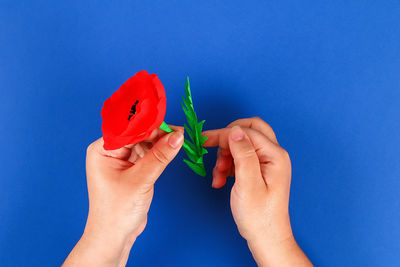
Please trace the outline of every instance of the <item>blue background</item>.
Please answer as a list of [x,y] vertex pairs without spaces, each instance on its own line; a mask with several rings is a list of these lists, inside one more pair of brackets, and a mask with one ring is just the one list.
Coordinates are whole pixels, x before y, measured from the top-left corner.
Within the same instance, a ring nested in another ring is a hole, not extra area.
[[[186,75],[190,75],[195,104],[200,119],[206,119],[205,129],[221,128],[237,118],[260,116],[274,128],[281,144],[292,155],[293,175],[290,208],[294,233],[300,245],[315,264],[321,266],[397,266],[400,248],[400,167],[398,153],[400,146],[400,22],[400,3],[396,1],[248,1],[65,1],[6,1],[0,0],[0,266],[53,266],[61,264],[80,236],[84,228],[88,205],[84,163],[86,147],[101,135],[100,111],[104,100],[135,72],[144,69],[159,76],[167,91],[168,103],[166,122],[182,125],[184,118],[180,105]],[[183,153],[167,169],[157,183],[147,227],[135,244],[128,265],[139,266],[255,266],[245,242],[239,235],[230,212],[229,197],[232,180],[221,190],[212,189],[210,174],[204,179],[193,174],[180,159]],[[215,149],[206,158],[207,169],[211,170],[215,160]]]

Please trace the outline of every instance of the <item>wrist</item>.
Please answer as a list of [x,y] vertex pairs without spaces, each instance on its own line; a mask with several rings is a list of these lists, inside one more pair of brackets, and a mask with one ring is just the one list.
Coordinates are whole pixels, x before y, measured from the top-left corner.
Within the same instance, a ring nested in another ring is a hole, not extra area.
[[125,242],[120,238],[112,237],[102,234],[100,235],[96,235],[90,234],[85,232],[82,236],[78,243],[79,247],[87,260],[87,262],[93,265],[98,264],[102,266],[118,266],[121,260],[125,246]]
[[288,253],[293,247],[296,242],[293,236],[294,235],[290,235],[285,238],[281,240],[270,240],[267,238],[263,238],[261,237],[247,242],[250,250],[255,260],[259,266],[279,266],[280,259],[291,253]]
[[136,239],[136,236],[128,235],[113,229],[109,229],[100,231],[91,225],[87,225],[83,234],[78,244],[85,256],[85,257],[91,265],[106,266],[122,266],[121,262],[126,261],[132,246]]
[[294,240],[289,214],[285,213],[286,214],[282,214],[274,216],[273,220],[270,219],[262,221],[256,221],[252,225],[248,225],[245,229],[243,236],[249,244],[261,244],[269,249],[273,249],[280,244],[284,244],[290,240]]
[[282,216],[280,220],[266,228],[261,229],[254,234],[250,237],[246,239],[250,250],[259,266],[285,266],[280,260],[291,256],[293,249],[298,248],[297,244],[292,231],[289,216]]
[[259,266],[313,266],[301,249],[298,245],[292,233],[285,238],[278,241],[277,240],[273,241],[266,239],[261,239],[254,240],[248,243],[249,248],[255,260]]

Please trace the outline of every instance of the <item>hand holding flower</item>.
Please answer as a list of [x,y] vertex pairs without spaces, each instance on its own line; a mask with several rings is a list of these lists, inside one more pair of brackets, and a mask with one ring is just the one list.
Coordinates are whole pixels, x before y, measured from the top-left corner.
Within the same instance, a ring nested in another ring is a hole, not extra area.
[[138,235],[142,233],[146,225],[148,212],[154,191],[154,184],[170,161],[176,156],[183,143],[183,128],[171,127],[176,131],[168,134],[158,129],[153,130],[148,138],[134,145],[128,145],[116,150],[107,151],[103,147],[104,142],[102,138],[88,146],[86,163],[89,198],[89,213],[84,233],[82,237],[65,261],[64,266],[72,266],[77,263],[81,266],[97,266],[104,264],[111,266],[123,266],[126,262],[131,248]]

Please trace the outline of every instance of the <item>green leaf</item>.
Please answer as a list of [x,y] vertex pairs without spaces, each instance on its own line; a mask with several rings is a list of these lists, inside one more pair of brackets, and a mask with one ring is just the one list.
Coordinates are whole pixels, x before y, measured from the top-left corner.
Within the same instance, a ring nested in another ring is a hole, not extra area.
[[185,83],[185,97],[183,95],[181,104],[186,118],[187,124],[184,124],[185,131],[189,136],[192,141],[185,139],[183,147],[187,155],[190,160],[184,159],[185,162],[193,171],[202,176],[206,176],[206,173],[203,161],[203,155],[207,153],[207,150],[202,146],[207,139],[207,137],[203,137],[201,136],[203,125],[205,121],[198,122],[197,116],[194,110],[193,103],[190,86],[189,77],[187,77],[187,81]]
[[193,132],[185,122],[184,126],[185,132],[188,133],[189,136],[194,143],[195,141],[195,137]]
[[191,112],[185,107],[183,103],[182,104],[182,108],[184,112],[189,125],[191,126],[195,124],[194,118],[191,116],[192,112]]
[[202,155],[197,155],[196,153],[192,153],[188,147],[183,147],[188,157],[191,161],[195,163],[199,163],[203,162],[203,160]]
[[195,164],[191,162],[186,159],[183,159],[183,160],[193,171],[199,175],[204,177],[205,175],[206,177],[206,172],[204,166],[204,164]]
[[196,131],[195,129],[196,137],[196,142],[197,146],[202,147],[202,145],[200,141],[201,137],[202,128],[205,121],[205,120],[202,121],[196,124]]
[[208,138],[209,137],[200,137],[200,144],[203,146],[205,142]]
[[193,101],[192,100],[190,86],[189,78],[187,75],[187,81],[185,83],[185,92],[186,98],[192,103]]
[[187,110],[193,112],[194,110],[192,103],[191,103],[184,97],[182,97],[183,102],[186,108],[187,107],[188,107]]
[[183,147],[188,155],[188,153],[189,153],[193,155],[197,155],[198,153],[197,154],[197,149],[194,144],[192,144],[189,140],[185,139],[183,146]]

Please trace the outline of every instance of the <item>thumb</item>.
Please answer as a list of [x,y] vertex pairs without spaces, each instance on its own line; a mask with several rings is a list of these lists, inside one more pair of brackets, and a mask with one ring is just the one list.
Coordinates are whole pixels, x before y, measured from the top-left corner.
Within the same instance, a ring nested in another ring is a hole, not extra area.
[[173,159],[177,154],[183,143],[184,138],[183,133],[176,131],[168,134],[159,139],[149,151],[145,155],[145,156],[134,165],[133,168],[137,174],[136,175],[141,178],[143,182],[154,183],[158,178],[167,166]]
[[239,187],[250,190],[265,188],[265,183],[262,177],[260,167],[260,163],[257,155],[255,149],[248,136],[243,129],[238,126],[234,126],[231,130],[229,136],[229,148],[234,161],[236,183]]

